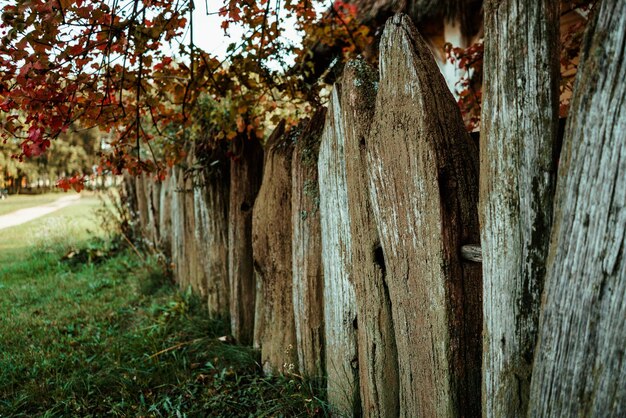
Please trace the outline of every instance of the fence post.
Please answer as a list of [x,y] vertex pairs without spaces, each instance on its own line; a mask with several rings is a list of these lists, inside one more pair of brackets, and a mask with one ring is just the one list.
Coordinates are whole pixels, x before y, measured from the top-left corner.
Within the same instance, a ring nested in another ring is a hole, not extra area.
[[482,289],[480,264],[461,260],[461,245],[478,242],[478,167],[477,150],[465,128],[458,108],[425,42],[405,15],[396,15],[387,22],[381,41],[379,88],[374,119],[366,145],[372,207],[379,232],[391,302],[398,355],[399,373],[400,415],[408,417],[480,416],[481,336],[481,297]]
[[338,414],[349,415],[360,413],[357,342],[357,313],[354,289],[349,269],[352,263],[350,225],[346,180],[345,145],[345,137],[340,98],[341,85],[336,84],[333,89],[321,141],[318,165],[319,175],[321,227],[322,235],[322,257],[324,272],[324,305],[327,385],[329,401]]
[[262,292],[262,304],[256,306],[256,316],[263,318],[262,326],[255,330],[255,339],[261,347],[261,362],[265,373],[282,372],[295,372],[297,360],[295,329],[292,293],[291,198],[292,185],[291,170],[293,143],[291,136],[285,134],[285,124],[282,120],[266,142],[263,179],[254,207],[252,225],[252,238],[255,274],[258,283],[257,290]]
[[320,377],[324,375],[324,326],[323,281],[321,251],[321,230],[319,208],[320,199],[317,167],[321,135],[326,114],[325,108],[320,108],[310,120],[300,124],[292,159],[292,253],[293,299],[298,357],[300,373],[308,377]]
[[254,276],[252,246],[252,211],[262,178],[263,150],[257,138],[236,137],[233,147],[234,157],[231,162],[230,169],[229,209],[228,222],[228,250],[231,330],[234,337],[242,344],[251,344],[253,340],[254,325],[255,317],[256,286]]
[[533,357],[537,335],[541,293],[543,288],[551,225],[555,175],[555,153],[558,123],[558,56],[559,0],[542,0],[533,2],[487,1],[485,11],[485,40],[483,100],[480,143],[481,164],[480,201],[481,238],[484,278],[484,349],[483,392],[485,417],[526,417]]
[[582,49],[560,161],[555,204],[555,220],[550,246],[538,341],[533,368],[528,416],[557,417],[568,416],[610,417],[626,416],[626,370],[624,355],[626,340],[626,144],[624,136],[626,128],[626,78],[624,30],[626,23],[626,3],[620,0],[606,0],[594,6],[594,17],[590,20]]
[[358,318],[358,340],[360,392],[364,417],[397,417],[399,413],[397,351],[383,253],[370,201],[367,177],[366,146],[375,108],[378,77],[377,72],[361,59],[346,64],[342,82],[345,87],[342,91],[342,118],[345,128],[346,183],[352,242],[352,262],[350,267],[355,289]]
[[196,177],[197,183],[194,188],[193,194],[194,198],[195,237],[197,241],[198,255],[201,259],[202,268],[206,282],[208,311],[212,317],[227,318],[229,313],[228,251],[228,201],[229,171],[228,160],[221,156],[217,160],[209,162],[202,162],[203,167]]

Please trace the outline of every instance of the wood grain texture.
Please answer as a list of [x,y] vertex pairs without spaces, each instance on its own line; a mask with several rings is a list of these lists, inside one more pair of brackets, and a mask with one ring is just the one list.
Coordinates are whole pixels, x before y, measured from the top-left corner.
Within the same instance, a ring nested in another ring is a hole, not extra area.
[[224,159],[219,166],[215,166],[210,170],[205,168],[199,172],[197,177],[198,183],[193,189],[195,226],[195,237],[197,241],[198,250],[206,283],[206,293],[208,310],[211,317],[222,318],[227,318],[229,313],[228,247],[228,193],[229,182],[228,163]]
[[149,199],[150,197],[149,206],[149,219],[151,231],[151,239],[154,246],[158,248],[161,240],[160,211],[160,197],[162,185],[162,182],[154,178],[149,176]]
[[148,173],[143,173],[135,177],[139,220],[141,227],[142,236],[146,243],[154,247],[158,246],[159,240],[159,217],[158,213],[159,209],[159,199],[160,183],[156,182]]
[[263,326],[255,329],[254,340],[259,342],[261,350],[261,365],[267,374],[294,372],[297,368],[297,358],[294,313],[293,307],[292,250],[291,239],[292,235],[291,216],[292,169],[291,164],[294,144],[291,136],[285,133],[285,124],[282,120],[266,142],[263,179],[253,210],[252,235],[254,266],[257,283],[257,292],[262,292],[262,304],[256,305],[256,316],[263,316]]
[[306,377],[323,377],[325,368],[324,341],[323,269],[321,255],[321,230],[319,208],[320,199],[317,166],[321,136],[326,115],[326,108],[320,108],[311,119],[301,123],[298,129],[292,160],[292,252],[293,298],[299,371]]
[[159,201],[159,249],[164,253],[166,257],[170,258],[171,256],[172,228],[171,219],[172,207],[172,195],[174,187],[173,184],[173,176],[171,171],[162,183],[160,190]]
[[351,252],[352,241],[350,233],[350,224],[346,180],[346,166],[344,148],[345,136],[340,97],[340,85],[336,83],[332,93],[321,141],[318,165],[319,175],[321,226],[322,236],[322,259],[324,271],[324,304],[327,386],[329,402],[338,416],[358,415],[360,409],[358,371],[357,338],[356,328],[357,313],[354,289],[350,269],[352,263]]
[[485,11],[485,43],[483,100],[480,145],[481,158],[480,211],[484,293],[483,400],[484,417],[526,417],[533,358],[549,242],[556,171],[554,166],[558,124],[558,85],[559,69],[558,56],[559,0],[527,1],[487,1]]
[[[177,166],[172,170],[175,174],[176,188],[173,196],[172,211],[172,259],[174,279],[181,289],[191,288],[194,292],[203,298],[207,296],[207,280],[203,269],[204,260],[199,241],[196,235],[196,221],[194,205],[194,178],[196,174],[188,171],[182,166]],[[190,166],[194,155],[190,154],[185,166]]]
[[426,44],[405,15],[396,15],[387,22],[381,41],[380,82],[374,118],[367,146],[370,195],[385,262],[398,353],[400,416],[409,417],[479,416],[480,398],[476,389],[480,387],[481,273],[479,264],[461,261],[460,250],[462,245],[478,241],[477,196],[478,153],[464,127],[459,110]]
[[145,173],[134,177],[135,186],[134,188],[136,195],[137,215],[137,219],[139,222],[141,237],[147,238],[150,231],[149,208],[149,195],[147,190],[146,177]]
[[181,274],[182,267],[178,264],[184,263],[184,220],[185,202],[184,195],[180,190],[181,184],[184,188],[183,169],[178,166],[174,166],[171,171],[173,191],[171,201],[171,261],[173,277],[176,282],[179,286],[186,287],[189,283],[181,283],[185,278],[184,274]]
[[595,18],[590,21],[582,48],[582,54],[564,139],[564,149],[561,155],[555,207],[555,221],[552,235],[538,346],[533,370],[529,416],[556,417],[611,417],[626,416],[626,367],[624,356],[626,344],[626,113],[626,68],[624,61],[626,54],[626,3],[620,0],[605,0],[597,5]]
[[359,381],[363,415],[367,417],[397,417],[399,412],[397,353],[389,293],[386,281],[385,262],[369,198],[369,184],[367,180],[366,141],[374,115],[378,74],[374,69],[362,60],[353,60],[346,65],[342,81],[342,121],[345,126],[346,183],[352,244],[352,261],[349,267],[355,290],[358,318]]
[[236,138],[233,150],[237,157],[231,161],[230,172],[228,247],[231,332],[237,341],[243,344],[251,344],[253,339],[256,290],[253,265],[252,242],[252,210],[262,179],[263,150],[257,139]]

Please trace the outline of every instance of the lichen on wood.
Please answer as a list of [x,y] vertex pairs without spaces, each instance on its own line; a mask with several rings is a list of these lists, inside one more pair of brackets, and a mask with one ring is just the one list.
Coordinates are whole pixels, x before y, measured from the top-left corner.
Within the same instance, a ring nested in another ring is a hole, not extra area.
[[537,333],[539,313],[552,220],[552,206],[556,171],[554,165],[558,125],[558,56],[559,0],[543,0],[534,2],[488,1],[485,10],[485,48],[482,120],[480,141],[481,165],[480,201],[481,235],[484,281],[484,324],[483,385],[484,413],[486,417],[525,417],[528,403],[532,364]]
[[386,267],[370,202],[366,157],[367,139],[374,113],[378,80],[378,73],[363,60],[352,60],[346,65],[342,81],[342,121],[345,126],[346,182],[352,242],[352,262],[349,267],[355,290],[358,319],[358,344],[360,393],[364,417],[396,417],[399,413],[398,380],[398,362],[390,300],[386,278]]
[[595,17],[590,21],[584,42],[564,138],[564,148],[561,154],[555,202],[555,219],[551,240],[539,333],[530,394],[529,416],[556,417],[626,417],[626,366],[624,362],[624,350],[626,346],[626,177],[626,67],[623,60],[626,55],[626,3],[620,0],[606,0],[596,4]]
[[357,315],[354,288],[350,274],[351,250],[350,220],[347,208],[348,204],[344,147],[345,136],[340,99],[340,85],[336,84],[333,89],[321,141],[318,166],[319,176],[321,228],[322,234],[322,257],[324,272],[324,305],[327,387],[329,402],[339,416],[357,414],[360,408],[358,374],[357,333]]
[[315,112],[312,118],[301,123],[294,147],[292,161],[292,252],[293,298],[299,371],[303,376],[320,378],[324,375],[324,327],[323,278],[321,254],[321,230],[319,212],[319,191],[317,165],[321,135],[326,114],[325,108],[321,108]]

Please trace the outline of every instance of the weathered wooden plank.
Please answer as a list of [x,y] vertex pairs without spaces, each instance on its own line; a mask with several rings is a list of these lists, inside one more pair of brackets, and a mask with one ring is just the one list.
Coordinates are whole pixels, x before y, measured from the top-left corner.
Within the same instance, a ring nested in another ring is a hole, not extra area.
[[121,199],[123,204],[125,204],[129,212],[130,219],[134,221],[138,219],[138,207],[136,185],[135,178],[128,173],[125,172],[123,175],[123,180],[121,184]]
[[459,110],[427,46],[406,16],[397,14],[387,22],[381,41],[380,82],[373,125],[366,143],[371,202],[378,229],[386,270],[398,354],[400,415],[405,417],[470,416],[480,416],[480,397],[477,390],[480,386],[481,362],[481,281],[480,264],[461,261],[460,252],[461,245],[478,241],[477,184],[478,164],[476,148],[465,130]]
[[485,11],[485,47],[482,119],[480,141],[481,167],[480,200],[481,242],[483,259],[484,297],[483,408],[486,417],[526,417],[533,357],[537,333],[541,293],[543,285],[551,224],[555,176],[554,158],[558,126],[558,88],[559,66],[558,58],[559,0],[523,1],[487,1]]
[[155,245],[158,241],[158,219],[157,208],[155,208],[155,195],[154,190],[159,187],[150,174],[144,172],[134,178],[136,185],[138,212],[138,218],[141,228],[142,237],[147,244]]
[[194,188],[195,234],[197,242],[198,252],[203,270],[207,288],[207,301],[209,313],[212,317],[226,318],[229,313],[228,249],[228,206],[229,168],[227,159],[223,158],[215,164],[206,168],[199,173],[197,178],[199,182]]
[[290,135],[285,134],[285,125],[283,120],[274,131],[266,143],[263,179],[253,210],[252,231],[253,256],[258,290],[262,291],[262,305],[256,307],[256,314],[264,318],[263,326],[256,329],[255,341],[259,341],[261,349],[261,363],[266,373],[285,372],[295,372],[297,365],[296,341],[292,291],[293,283],[292,275],[291,214],[292,185],[291,166],[294,143]]
[[160,208],[159,201],[160,203],[160,191],[163,184],[152,176],[146,175],[146,179],[148,182],[147,190],[149,199],[149,218],[150,238],[155,248],[158,248],[160,240],[160,227],[159,222],[160,216],[159,212]]
[[626,67],[623,60],[626,55],[626,3],[619,0],[606,0],[597,4],[596,16],[590,21],[583,47],[560,162],[555,205],[555,221],[551,241],[538,344],[534,363],[529,410],[529,416],[556,417],[626,417],[626,365],[623,360],[626,341],[626,142]]
[[171,171],[172,178],[171,183],[173,187],[171,198],[171,261],[173,277],[179,286],[185,288],[188,284],[180,281],[185,279],[185,275],[180,273],[182,268],[180,265],[184,259],[184,219],[185,203],[183,192],[180,190],[181,184],[184,188],[183,170],[178,166],[174,166]]
[[171,257],[172,235],[172,198],[174,179],[171,169],[167,176],[163,182],[160,189],[159,204],[159,249],[164,253],[167,258]]
[[181,289],[190,288],[202,297],[206,297],[207,286],[202,264],[202,257],[196,235],[194,201],[194,174],[185,169],[194,158],[190,156],[184,166],[180,165],[172,168],[172,184],[176,185],[172,195],[171,214],[172,236],[172,247],[171,254],[173,275],[176,282]]
[[[204,273],[204,257],[197,233],[196,223],[197,224],[194,193],[199,183],[199,171],[195,170],[185,171],[182,177],[183,181],[180,184],[179,190],[184,200],[184,212],[182,218],[184,223],[183,242],[184,248],[182,258],[178,260],[179,272],[185,277],[181,281],[188,284],[201,298],[206,299],[207,295],[207,279]],[[190,167],[195,165],[195,156],[191,152],[188,157],[187,164]]]
[[155,180],[150,174],[144,172],[134,178],[138,199],[138,217],[141,227],[142,237],[147,244],[155,246],[159,243],[159,224],[158,226],[159,217],[158,212],[159,208],[158,204],[160,189],[160,183]]
[[345,137],[340,98],[340,87],[338,83],[333,89],[321,141],[318,165],[322,243],[322,258],[324,273],[324,304],[327,386],[329,402],[337,415],[348,415],[357,414],[360,408],[358,374],[356,303],[350,268],[352,262],[351,249],[350,221],[347,208],[348,204],[344,147]]
[[137,211],[137,220],[139,221],[140,231],[143,239],[148,236],[149,226],[149,197],[146,185],[145,173],[143,173],[134,177],[136,197]]
[[293,300],[299,371],[306,377],[322,377],[324,373],[324,317],[323,294],[323,270],[321,256],[321,230],[319,208],[319,191],[317,165],[321,135],[326,114],[325,108],[321,108],[314,115],[311,120],[301,123],[293,153],[292,162],[292,250]]
[[235,158],[231,161],[230,170],[228,245],[230,304],[231,330],[233,335],[240,343],[251,344],[253,339],[256,290],[253,265],[252,242],[252,209],[261,184],[262,174],[263,150],[256,137],[251,139],[238,137],[233,147]]
[[352,246],[352,261],[349,267],[355,290],[358,320],[359,383],[363,414],[367,417],[398,417],[399,411],[397,353],[388,287],[386,281],[386,268],[369,196],[369,185],[367,180],[366,141],[373,118],[376,100],[377,72],[361,59],[347,63],[342,80],[342,122],[345,126],[346,182]]

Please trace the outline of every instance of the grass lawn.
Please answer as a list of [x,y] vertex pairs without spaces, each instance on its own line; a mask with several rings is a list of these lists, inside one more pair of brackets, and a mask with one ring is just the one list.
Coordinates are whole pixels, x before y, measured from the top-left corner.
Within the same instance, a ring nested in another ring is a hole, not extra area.
[[[110,254],[112,246],[99,228],[91,212],[100,205],[96,197],[84,197],[76,204],[34,221],[1,231],[0,245],[0,417],[112,417],[297,416],[325,415],[327,410],[312,383],[296,377],[263,377],[259,369],[256,352],[248,348],[219,342],[218,338],[228,332],[226,323],[208,318],[203,302],[188,293],[177,290],[151,257],[141,256],[129,249],[119,249]],[[63,256],[73,249],[89,256],[63,260]]]
[[29,207],[47,204],[52,202],[65,195],[64,193],[45,193],[47,194],[31,195],[11,195],[6,199],[0,201],[0,215],[2,215],[21,209]]

